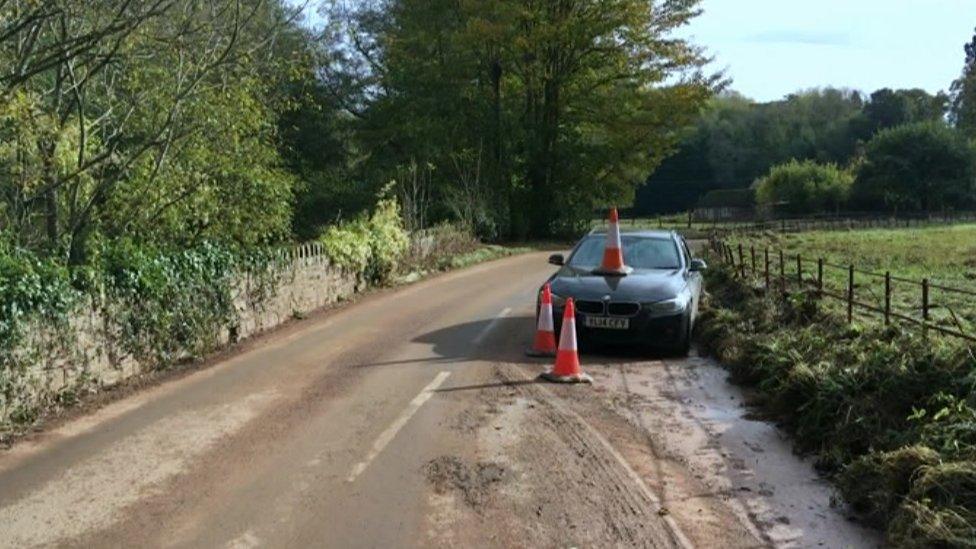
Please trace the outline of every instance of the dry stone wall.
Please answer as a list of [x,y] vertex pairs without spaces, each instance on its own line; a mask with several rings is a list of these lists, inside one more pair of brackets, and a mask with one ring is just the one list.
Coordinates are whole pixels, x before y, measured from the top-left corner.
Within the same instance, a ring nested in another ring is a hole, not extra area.
[[[24,358],[19,362],[29,364],[28,371],[18,374],[14,381],[20,387],[9,392],[17,399],[5,401],[0,409],[0,424],[6,423],[18,410],[41,409],[53,401],[77,391],[93,390],[112,385],[138,374],[163,366],[152,359],[139,359],[126,352],[119,334],[121,329],[112,310],[119,305],[108,302],[103,294],[86,298],[60,325],[34,324],[19,348],[13,351]],[[214,334],[214,347],[219,347],[271,329],[292,318],[349,298],[365,286],[359,276],[331,263],[319,245],[313,243],[291,249],[269,268],[272,272],[261,280],[248,275],[232,282],[233,316],[222,333]],[[185,350],[177,359],[190,357],[190,350]]]

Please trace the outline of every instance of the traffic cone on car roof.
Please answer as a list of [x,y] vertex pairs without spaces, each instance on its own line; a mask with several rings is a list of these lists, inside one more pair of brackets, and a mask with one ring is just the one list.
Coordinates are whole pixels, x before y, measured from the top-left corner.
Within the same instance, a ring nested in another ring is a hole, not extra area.
[[552,382],[565,383],[592,383],[592,378],[586,374],[582,372],[578,356],[577,342],[575,326],[575,309],[573,299],[568,298],[566,304],[561,330],[559,345],[556,356],[555,366],[552,370],[541,375],[542,378]]
[[609,216],[609,226],[606,235],[606,240],[603,259],[601,264],[595,273],[609,275],[626,275],[632,270],[624,265],[619,223],[618,213],[616,208],[611,208]]
[[550,284],[547,281],[542,290],[538,315],[537,328],[533,346],[525,354],[535,357],[551,357],[556,355],[556,343],[554,331],[553,312],[552,297]]

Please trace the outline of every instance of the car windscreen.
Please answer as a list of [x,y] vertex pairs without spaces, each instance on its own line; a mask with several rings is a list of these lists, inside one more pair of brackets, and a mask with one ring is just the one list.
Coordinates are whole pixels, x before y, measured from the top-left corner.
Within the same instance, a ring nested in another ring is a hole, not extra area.
[[[679,252],[673,240],[668,238],[661,238],[623,235],[621,239],[625,264],[636,269],[678,269],[680,265]],[[570,266],[582,269],[594,269],[602,263],[605,245],[605,235],[595,235],[585,239],[580,245],[569,261]]]

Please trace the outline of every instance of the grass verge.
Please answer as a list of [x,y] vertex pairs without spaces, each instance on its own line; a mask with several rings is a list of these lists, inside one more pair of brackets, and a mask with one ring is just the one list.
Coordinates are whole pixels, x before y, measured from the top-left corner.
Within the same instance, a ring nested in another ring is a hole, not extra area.
[[699,325],[702,349],[718,357],[731,372],[734,381],[756,387],[760,407],[794,434],[799,451],[816,454],[818,466],[833,478],[845,499],[872,524],[885,530],[890,544],[897,547],[976,547],[976,359],[971,348],[961,342],[925,335],[910,328],[884,327],[876,323],[848,325],[843,317],[825,307],[811,293],[799,292],[781,296],[768,296],[746,282],[735,278],[727,268],[718,266],[707,275],[710,294]]

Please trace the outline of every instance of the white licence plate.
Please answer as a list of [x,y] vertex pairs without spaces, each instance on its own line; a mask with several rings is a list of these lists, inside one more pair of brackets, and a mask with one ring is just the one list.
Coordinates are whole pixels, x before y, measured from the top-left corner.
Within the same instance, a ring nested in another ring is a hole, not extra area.
[[598,316],[584,316],[584,326],[590,328],[610,329],[619,330],[625,330],[629,329],[629,319],[625,318],[597,317]]

